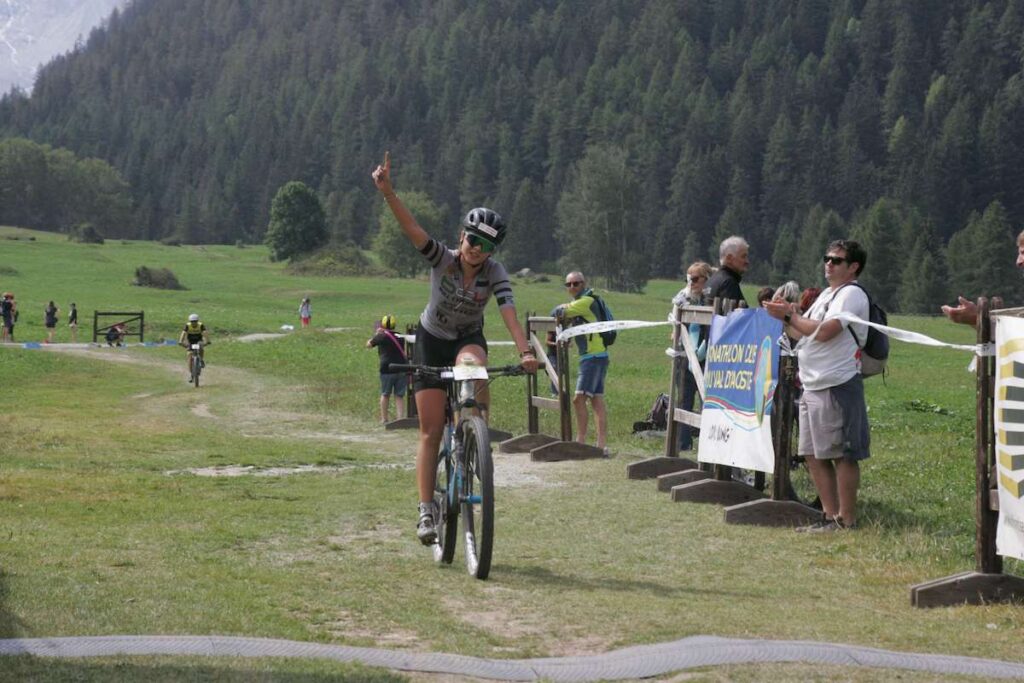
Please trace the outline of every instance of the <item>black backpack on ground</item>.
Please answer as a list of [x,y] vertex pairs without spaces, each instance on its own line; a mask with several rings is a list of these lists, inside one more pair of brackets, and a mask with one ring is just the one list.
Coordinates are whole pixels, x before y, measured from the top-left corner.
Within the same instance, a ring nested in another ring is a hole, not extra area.
[[666,429],[669,412],[669,396],[662,392],[655,400],[647,416],[646,420],[633,423],[633,433],[644,431],[660,431]]

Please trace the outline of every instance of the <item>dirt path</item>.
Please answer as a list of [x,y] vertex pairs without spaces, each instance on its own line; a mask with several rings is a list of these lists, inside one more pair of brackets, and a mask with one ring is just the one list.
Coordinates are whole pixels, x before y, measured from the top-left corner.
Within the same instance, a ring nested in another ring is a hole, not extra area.
[[[168,414],[190,415],[252,438],[278,438],[284,440],[318,440],[341,444],[372,444],[379,458],[379,466],[411,467],[416,445],[415,430],[384,430],[378,425],[349,415],[301,412],[298,408],[309,389],[301,385],[289,384],[282,379],[246,370],[210,363],[202,375],[206,384],[197,390],[186,384],[184,360],[173,360],[154,354],[151,349],[58,345],[42,347],[49,352],[68,354],[81,358],[148,368],[182,378],[179,392],[143,393],[134,396],[141,418],[166,419]],[[527,454],[495,454],[495,482],[500,487],[537,487],[558,486],[571,463],[533,463]],[[307,465],[255,468],[238,465],[228,465],[220,468],[196,468],[192,473],[202,476],[249,476],[314,472]]]

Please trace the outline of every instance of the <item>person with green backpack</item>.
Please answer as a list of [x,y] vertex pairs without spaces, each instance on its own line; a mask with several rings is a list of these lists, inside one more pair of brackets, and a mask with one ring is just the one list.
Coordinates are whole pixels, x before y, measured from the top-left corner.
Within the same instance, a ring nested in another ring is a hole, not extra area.
[[[594,412],[597,433],[596,446],[603,449],[607,456],[607,411],[604,399],[604,386],[609,364],[608,346],[615,342],[615,331],[574,336],[580,356],[579,372],[573,402],[577,425],[577,441],[585,444],[588,430],[589,413],[587,405],[588,401]],[[586,285],[586,279],[580,271],[573,271],[566,276],[565,286],[573,297],[572,301],[557,307],[555,316],[564,326],[573,326],[613,319],[607,304]]]

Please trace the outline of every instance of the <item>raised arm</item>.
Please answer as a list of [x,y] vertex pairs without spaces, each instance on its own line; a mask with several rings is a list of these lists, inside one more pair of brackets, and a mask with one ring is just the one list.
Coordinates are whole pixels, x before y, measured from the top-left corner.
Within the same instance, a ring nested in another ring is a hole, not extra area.
[[390,159],[389,152],[385,152],[384,162],[371,173],[375,185],[384,198],[388,206],[397,220],[403,232],[417,250],[421,249],[429,240],[429,236],[418,223],[396,194],[392,186],[390,176]]

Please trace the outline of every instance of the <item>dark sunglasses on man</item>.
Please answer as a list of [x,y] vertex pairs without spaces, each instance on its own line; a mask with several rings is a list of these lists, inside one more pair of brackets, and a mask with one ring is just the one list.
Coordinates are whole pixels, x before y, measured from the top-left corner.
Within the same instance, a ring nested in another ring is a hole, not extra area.
[[584,283],[581,281],[570,281],[565,283],[565,287],[570,288],[578,287],[582,285]]
[[848,261],[845,257],[841,257],[832,255],[826,255],[823,259],[823,263],[834,265],[839,265]]

